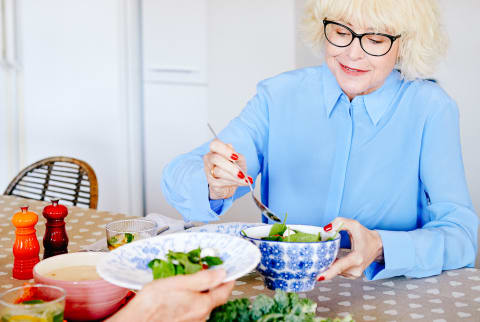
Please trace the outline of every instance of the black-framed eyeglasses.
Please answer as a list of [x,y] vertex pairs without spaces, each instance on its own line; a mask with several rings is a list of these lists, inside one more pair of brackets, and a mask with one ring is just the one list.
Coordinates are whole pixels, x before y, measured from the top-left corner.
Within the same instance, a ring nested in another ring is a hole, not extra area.
[[333,45],[339,47],[346,47],[350,45],[356,37],[358,38],[362,49],[368,54],[372,56],[383,56],[389,52],[395,40],[401,37],[401,35],[394,36],[382,33],[374,33],[372,32],[360,34],[355,33],[351,28],[339,23],[325,19],[323,20],[325,36],[328,41]]

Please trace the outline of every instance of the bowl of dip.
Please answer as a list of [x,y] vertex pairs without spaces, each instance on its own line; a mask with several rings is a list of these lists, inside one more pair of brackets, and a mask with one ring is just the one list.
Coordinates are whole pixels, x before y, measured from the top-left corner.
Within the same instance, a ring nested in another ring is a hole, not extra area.
[[56,286],[64,289],[66,293],[64,317],[68,320],[77,321],[85,321],[102,319],[117,311],[120,307],[129,290],[112,284],[102,279],[96,272],[96,264],[107,254],[102,252],[80,252],[59,255],[51,257],[41,261],[34,266],[33,273],[35,282],[37,283]]

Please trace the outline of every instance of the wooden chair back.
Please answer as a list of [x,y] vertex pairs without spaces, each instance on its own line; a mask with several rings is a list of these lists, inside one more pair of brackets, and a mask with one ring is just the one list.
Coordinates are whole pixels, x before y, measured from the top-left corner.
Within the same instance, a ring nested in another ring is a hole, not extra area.
[[86,162],[76,159],[68,157],[59,156],[48,158],[38,161],[22,170],[10,183],[4,193],[4,195],[11,195],[29,199],[42,200],[40,201],[59,199],[63,205],[84,206],[96,210],[98,201],[98,185],[95,173],[91,166]]

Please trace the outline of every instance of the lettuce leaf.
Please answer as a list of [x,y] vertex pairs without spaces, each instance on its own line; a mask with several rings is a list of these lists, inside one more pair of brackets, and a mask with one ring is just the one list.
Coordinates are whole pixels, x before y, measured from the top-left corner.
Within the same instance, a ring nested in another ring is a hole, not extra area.
[[258,295],[252,303],[248,298],[236,299],[214,309],[212,312],[208,321],[213,322],[227,321],[242,322],[258,321],[267,322],[349,322],[353,320],[350,315],[344,318],[324,319],[315,316],[317,303],[309,299],[302,299],[295,293],[288,293],[277,290],[273,298],[263,294]]

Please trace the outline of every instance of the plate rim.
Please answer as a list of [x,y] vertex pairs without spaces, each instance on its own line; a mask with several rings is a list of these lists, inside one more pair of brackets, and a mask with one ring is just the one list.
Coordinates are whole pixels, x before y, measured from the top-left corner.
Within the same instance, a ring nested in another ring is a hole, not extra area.
[[[105,263],[117,253],[121,252],[121,248],[128,247],[132,247],[141,243],[146,243],[147,239],[150,242],[170,238],[175,235],[178,236],[192,236],[192,234],[206,234],[220,236],[239,240],[241,243],[245,243],[245,247],[251,248],[254,254],[254,261],[243,270],[224,278],[223,283],[225,283],[239,278],[253,271],[258,265],[261,259],[261,253],[257,246],[244,238],[238,236],[214,232],[199,232],[195,231],[189,232],[182,232],[166,235],[161,235],[150,238],[137,241],[122,246],[116,249],[111,251],[98,262],[95,269],[102,279],[110,283],[118,286],[135,290],[140,290],[151,281],[142,285],[139,282],[136,284],[131,283],[120,280],[114,276],[108,274]],[[211,268],[215,270],[219,268]]]

